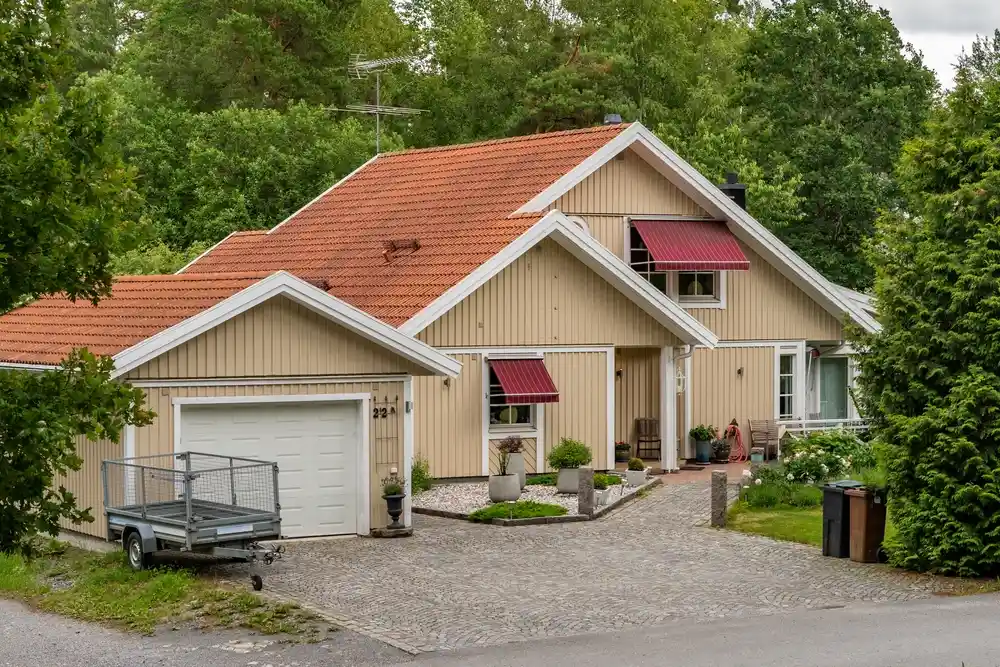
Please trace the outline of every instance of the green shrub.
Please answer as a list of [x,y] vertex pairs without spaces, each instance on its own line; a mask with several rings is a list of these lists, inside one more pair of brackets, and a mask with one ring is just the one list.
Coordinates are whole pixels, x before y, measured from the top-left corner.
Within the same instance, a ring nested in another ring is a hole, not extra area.
[[421,456],[414,457],[411,469],[411,488],[414,495],[430,489],[433,485],[433,479],[430,474],[429,467],[429,462]]
[[641,458],[634,457],[629,460],[628,465],[628,470],[633,471],[642,471],[646,469],[645,463]]
[[549,466],[556,469],[571,468],[577,468],[589,464],[592,459],[592,454],[590,449],[584,443],[568,438],[562,438],[559,445],[556,446],[549,452],[548,459]]
[[771,484],[752,484],[745,488],[743,494],[743,499],[751,508],[772,508],[784,504],[784,500],[788,497],[786,489],[780,486]]
[[788,472],[783,465],[779,463],[774,464],[759,466],[753,479],[755,481],[759,479],[762,484],[779,485],[787,485],[794,481],[788,478]]
[[623,482],[621,476],[601,473],[595,473],[594,478],[594,483],[595,489],[602,490],[609,488],[611,486],[619,485]]
[[559,516],[567,514],[567,509],[560,505],[539,502],[527,500],[521,500],[514,503],[497,503],[475,511],[468,516],[470,520],[476,522],[487,522],[495,518],[502,519],[535,518],[540,517]]
[[814,507],[821,505],[823,500],[823,493],[821,489],[815,486],[807,485],[795,485],[790,488],[787,504],[792,506],[801,508]]
[[887,487],[887,473],[885,469],[881,468],[870,468],[859,471],[856,477],[860,481],[868,488],[876,488],[883,489]]
[[555,486],[557,482],[557,473],[543,473],[541,474],[526,476],[526,485],[536,485]]
[[689,434],[692,439],[696,441],[710,441],[716,438],[717,428],[711,425],[699,424],[690,430]]
[[844,476],[854,469],[874,467],[875,463],[874,447],[862,441],[854,434],[844,430],[813,432],[806,437],[789,439],[782,449],[782,462],[794,481],[810,484]]

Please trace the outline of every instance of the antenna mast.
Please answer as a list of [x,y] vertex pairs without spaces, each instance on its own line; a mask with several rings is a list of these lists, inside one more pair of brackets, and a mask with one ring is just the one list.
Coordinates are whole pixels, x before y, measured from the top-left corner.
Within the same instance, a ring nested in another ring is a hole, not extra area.
[[380,75],[391,66],[404,63],[409,64],[417,60],[416,56],[402,56],[370,60],[366,60],[364,54],[352,54],[347,70],[348,75],[358,79],[366,79],[370,73],[374,73],[376,81],[376,101],[375,105],[363,104],[356,104],[348,105],[343,109],[332,108],[335,110],[374,115],[376,120],[376,154],[380,153],[381,118],[383,115],[398,116],[418,115],[426,110],[403,107],[385,106],[381,105]]

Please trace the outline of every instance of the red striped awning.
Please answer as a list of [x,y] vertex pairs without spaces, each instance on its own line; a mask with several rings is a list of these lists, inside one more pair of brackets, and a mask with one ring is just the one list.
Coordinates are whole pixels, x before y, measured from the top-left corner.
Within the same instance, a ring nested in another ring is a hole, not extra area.
[[541,358],[531,358],[529,359],[490,359],[489,364],[496,375],[505,395],[504,402],[508,404],[530,404],[558,402],[559,396],[558,391]]
[[654,271],[746,271],[750,269],[749,262],[736,240],[724,222],[708,221],[640,220],[633,223],[655,262]]

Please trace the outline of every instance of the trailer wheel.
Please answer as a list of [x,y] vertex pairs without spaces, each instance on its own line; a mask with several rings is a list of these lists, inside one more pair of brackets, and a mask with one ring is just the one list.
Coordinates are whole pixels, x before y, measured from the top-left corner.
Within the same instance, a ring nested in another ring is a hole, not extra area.
[[254,591],[261,591],[263,587],[262,578],[258,575],[255,574],[251,576],[251,583]]
[[143,550],[142,540],[138,532],[134,531],[129,533],[125,543],[125,549],[130,567],[135,571],[140,571],[144,570],[148,563],[148,557]]

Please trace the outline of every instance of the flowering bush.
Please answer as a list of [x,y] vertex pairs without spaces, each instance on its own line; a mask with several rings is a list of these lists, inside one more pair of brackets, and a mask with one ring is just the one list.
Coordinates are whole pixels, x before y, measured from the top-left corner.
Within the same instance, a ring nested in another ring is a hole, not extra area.
[[843,430],[812,433],[803,438],[793,438],[783,447],[782,460],[789,481],[811,484],[842,476],[852,470],[872,467],[876,464],[873,448],[853,434]]
[[747,478],[746,483],[741,492],[741,500],[753,508],[769,508],[787,506],[803,508],[816,506],[822,502],[822,491],[816,487],[795,482],[794,477],[784,466],[780,465],[764,466],[757,469],[755,474]]

